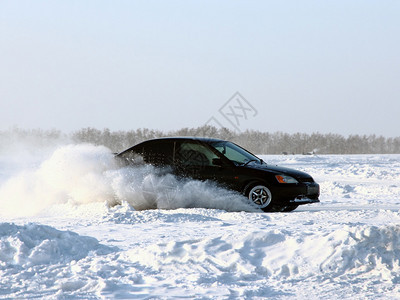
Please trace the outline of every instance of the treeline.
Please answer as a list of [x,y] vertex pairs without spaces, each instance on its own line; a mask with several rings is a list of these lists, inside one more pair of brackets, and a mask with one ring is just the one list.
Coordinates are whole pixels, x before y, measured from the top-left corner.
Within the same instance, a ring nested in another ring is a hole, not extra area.
[[291,134],[280,132],[273,133],[250,130],[242,132],[237,132],[224,128],[217,128],[209,126],[203,126],[196,128],[185,128],[167,132],[142,128],[134,130],[122,131],[112,131],[108,129],[83,128],[70,134],[65,134],[60,131],[54,130],[49,131],[13,129],[6,131],[0,131],[0,140],[2,144],[20,140],[28,140],[33,141],[37,144],[54,143],[58,141],[67,141],[77,143],[89,143],[97,145],[103,145],[109,148],[114,152],[118,152],[142,141],[159,137],[174,136],[184,136],[213,137],[232,141],[257,154],[372,154],[389,154],[400,153],[400,137],[390,138],[373,135],[351,135],[347,137],[337,134],[327,133],[329,134],[315,133],[310,134],[300,133]]

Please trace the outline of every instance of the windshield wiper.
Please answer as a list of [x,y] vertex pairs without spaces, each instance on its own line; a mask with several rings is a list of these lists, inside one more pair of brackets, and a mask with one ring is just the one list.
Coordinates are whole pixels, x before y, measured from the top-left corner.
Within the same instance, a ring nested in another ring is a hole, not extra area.
[[255,161],[259,161],[255,159],[250,159],[252,160],[249,160],[241,165],[244,166],[245,166],[251,162]]
[[267,164],[261,159],[250,159],[250,160],[244,163],[242,163],[242,166],[245,166],[251,162],[254,162],[252,161],[258,162],[262,165],[263,163]]

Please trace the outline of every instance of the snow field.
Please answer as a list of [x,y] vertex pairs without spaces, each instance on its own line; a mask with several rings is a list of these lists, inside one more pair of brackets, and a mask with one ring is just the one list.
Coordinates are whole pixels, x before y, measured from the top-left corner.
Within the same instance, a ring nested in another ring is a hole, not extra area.
[[261,156],[268,163],[291,167],[308,172],[321,184],[321,203],[303,206],[291,213],[264,213],[256,211],[239,195],[224,190],[212,184],[193,181],[181,181],[161,170],[145,166],[132,169],[118,167],[107,149],[88,145],[71,145],[58,149],[46,158],[22,168],[0,159],[0,166],[4,166],[0,179],[0,298],[94,299],[113,298],[176,298],[183,297],[207,299],[249,298],[296,299],[400,299],[400,202],[400,155],[318,156]]

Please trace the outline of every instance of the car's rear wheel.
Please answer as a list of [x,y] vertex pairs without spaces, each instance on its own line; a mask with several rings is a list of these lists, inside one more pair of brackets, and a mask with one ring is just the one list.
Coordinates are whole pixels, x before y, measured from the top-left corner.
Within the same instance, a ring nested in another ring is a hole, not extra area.
[[254,184],[249,184],[245,189],[245,194],[251,202],[258,206],[260,208],[264,211],[271,211],[272,203],[272,194],[269,188],[266,186],[262,184],[257,184],[252,183]]

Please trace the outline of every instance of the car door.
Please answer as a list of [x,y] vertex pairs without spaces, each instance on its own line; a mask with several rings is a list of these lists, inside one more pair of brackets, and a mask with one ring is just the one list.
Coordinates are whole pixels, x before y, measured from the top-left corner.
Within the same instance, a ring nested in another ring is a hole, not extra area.
[[205,144],[195,140],[193,141],[177,141],[175,148],[175,169],[177,174],[181,176],[189,177],[200,180],[211,180],[216,181],[228,187],[234,186],[235,184],[234,166],[225,159],[217,152],[215,152]]

